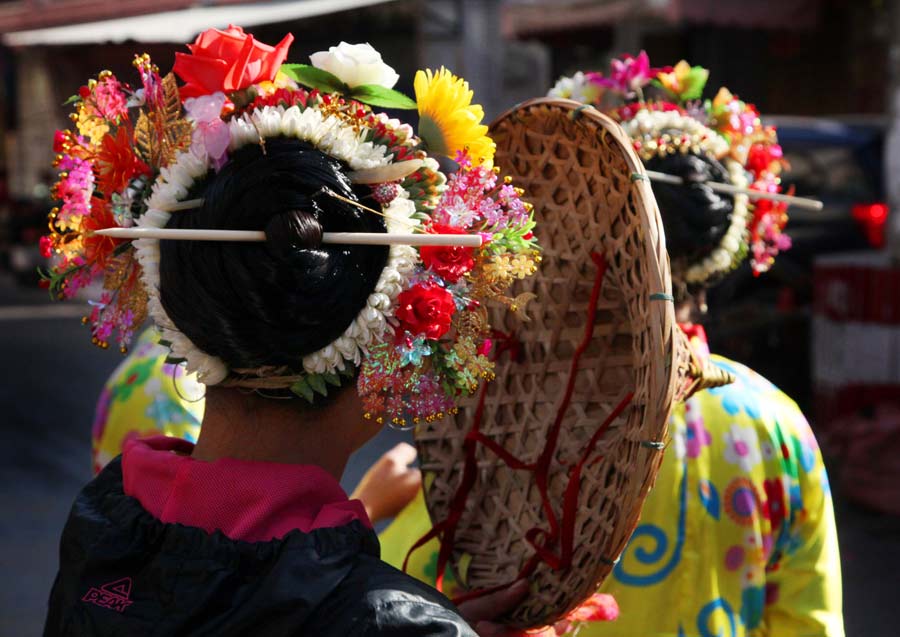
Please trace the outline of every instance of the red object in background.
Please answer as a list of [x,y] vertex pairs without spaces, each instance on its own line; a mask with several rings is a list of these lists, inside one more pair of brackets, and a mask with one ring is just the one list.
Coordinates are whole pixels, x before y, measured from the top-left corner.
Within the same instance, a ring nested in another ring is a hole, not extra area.
[[[900,270],[883,250],[830,256],[817,259],[814,271],[813,337],[816,426],[823,446],[840,466],[840,484],[843,495],[849,499],[884,512],[900,516],[900,414]],[[874,218],[883,220],[886,215],[875,210]]]
[[794,289],[786,285],[779,288],[777,299],[777,307],[779,311],[787,313],[794,311],[797,307],[796,296]]
[[866,388],[870,394],[869,399],[875,406],[848,417],[842,421],[840,430],[835,432],[831,442],[837,446],[841,460],[840,483],[843,495],[870,508],[900,517],[900,465],[897,461],[897,451],[900,446],[900,406],[896,401],[897,387],[884,387],[884,394],[880,400],[875,396],[877,388]]
[[882,248],[885,243],[885,234],[884,230],[888,214],[888,206],[884,203],[867,203],[865,204],[857,204],[852,207],[852,215],[855,220],[860,223],[864,230],[868,241],[873,248]]

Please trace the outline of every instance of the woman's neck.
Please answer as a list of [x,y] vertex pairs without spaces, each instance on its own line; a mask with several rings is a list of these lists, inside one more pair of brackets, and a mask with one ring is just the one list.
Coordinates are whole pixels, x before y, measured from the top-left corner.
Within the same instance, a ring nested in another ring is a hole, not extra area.
[[193,458],[203,461],[212,461],[222,458],[292,464],[307,464],[320,466],[339,481],[350,455],[366,441],[361,435],[367,428],[356,403],[354,390],[345,391],[330,407],[319,410],[301,410],[293,402],[269,399],[234,389],[208,388],[205,412],[200,435],[192,454]]

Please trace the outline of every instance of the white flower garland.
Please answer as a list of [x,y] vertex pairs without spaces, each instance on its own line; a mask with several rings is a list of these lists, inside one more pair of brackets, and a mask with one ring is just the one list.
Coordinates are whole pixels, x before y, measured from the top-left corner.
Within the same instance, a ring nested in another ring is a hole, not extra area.
[[[324,116],[317,108],[281,107],[268,106],[229,121],[231,140],[229,151],[270,138],[282,136],[299,138],[312,144],[319,150],[345,162],[355,171],[391,164],[392,157],[384,146],[364,141],[365,131],[358,131],[334,116]],[[303,358],[302,365],[306,373],[318,374],[344,370],[348,361],[358,366],[364,353],[390,329],[397,296],[406,286],[418,259],[418,252],[412,246],[390,246],[387,262],[366,305],[342,335],[332,343]],[[159,297],[159,240],[141,239],[134,242],[137,258],[142,267],[142,281],[148,293],[148,310],[175,357],[185,359],[188,372],[196,372],[200,381],[210,386],[226,380],[229,370],[222,360],[199,349],[187,336],[180,332],[165,311]],[[147,201],[149,210],[137,220],[140,227],[166,227],[176,203],[185,199],[193,183],[207,174],[211,167],[210,159],[202,152],[180,152],[172,165],[162,169]],[[400,188],[398,196],[383,209],[388,233],[408,232],[419,222],[413,218],[415,207],[406,190]]]
[[[631,138],[636,141],[655,140],[659,138],[665,133],[672,131],[678,131],[690,137],[690,145],[710,153],[719,160],[729,153],[730,145],[726,139],[691,116],[675,111],[653,111],[641,108],[631,119],[622,122],[622,127]],[[641,153],[642,159],[648,159],[644,155],[646,149],[642,149]]]

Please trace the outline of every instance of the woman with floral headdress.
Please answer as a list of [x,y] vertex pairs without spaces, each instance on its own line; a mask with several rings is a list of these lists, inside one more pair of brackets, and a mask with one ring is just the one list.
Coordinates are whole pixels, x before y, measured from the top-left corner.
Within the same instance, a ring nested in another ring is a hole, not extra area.
[[[502,292],[531,269],[504,266],[532,262],[535,252],[530,207],[490,169],[493,147],[466,83],[443,70],[416,76],[416,102],[392,89],[398,76],[369,45],[342,45],[310,56],[312,64],[283,65],[292,35],[273,48],[232,27],[202,33],[164,78],[145,54],[134,61],[142,83],[136,91],[106,71],[75,96],[74,130],[57,132],[58,200],[42,250],[56,259],[44,278],[53,294],[66,298],[97,280],[103,289],[86,321],[101,348],[115,338],[123,351],[147,315],[155,322],[161,345],[142,341],[123,381],[101,398],[100,420],[137,391],[150,397],[144,410],[165,433],[196,434],[197,419],[203,418],[196,444],[175,437],[133,438],[79,495],[63,532],[59,571],[50,599],[45,635],[318,635],[334,634],[463,635],[504,633],[489,621],[515,604],[527,590],[521,583],[458,610],[441,594],[379,561],[378,543],[361,502],[347,498],[337,482],[350,455],[383,424],[439,418],[491,373],[484,349],[486,325],[466,318],[487,303],[512,303]],[[422,137],[369,106],[419,109]],[[205,408],[187,416],[174,405],[199,398],[193,378],[205,384]],[[451,155],[459,169],[448,176],[428,153]]]
[[[735,375],[732,385],[698,392],[675,408],[669,426],[670,440],[663,464],[631,540],[607,581],[589,605],[577,611],[571,619],[607,619],[617,611],[606,594],[614,596],[619,612],[617,622],[590,622],[578,628],[577,635],[645,636],[843,636],[839,551],[828,479],[814,435],[795,402],[750,368],[715,355],[711,361]],[[767,200],[750,201],[746,195],[724,196],[707,185],[712,181],[768,192],[778,192],[782,160],[774,129],[762,126],[758,111],[722,88],[713,100],[699,101],[709,73],[684,61],[672,68],[652,69],[645,53],[613,60],[611,74],[579,73],[558,83],[549,96],[588,101],[619,120],[648,169],[683,178],[684,185],[652,184],[663,220],[677,306],[677,317],[697,353],[709,356],[704,329],[692,321],[705,300],[705,292],[748,259],[755,274],[764,273],[790,241],[781,231],[787,221],[786,206]],[[385,560],[401,565],[411,544],[431,525],[420,495],[381,536]],[[410,555],[409,572],[429,583],[434,581],[438,541]],[[451,598],[459,592],[458,583],[444,581],[445,590]],[[569,621],[547,632],[563,632],[573,626]]]

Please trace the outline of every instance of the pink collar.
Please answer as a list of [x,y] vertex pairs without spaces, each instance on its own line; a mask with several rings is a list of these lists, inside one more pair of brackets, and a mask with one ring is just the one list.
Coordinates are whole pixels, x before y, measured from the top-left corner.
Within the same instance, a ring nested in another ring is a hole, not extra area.
[[296,529],[306,532],[319,528],[343,526],[357,519],[371,529],[371,524],[360,500],[349,500],[337,481],[319,466],[245,461],[226,458],[209,463],[189,457],[194,445],[177,438],[161,436],[125,443],[122,461],[124,493],[137,499],[148,512],[164,523],[176,523],[201,528],[211,533],[217,529],[231,539],[255,542],[279,538]]

